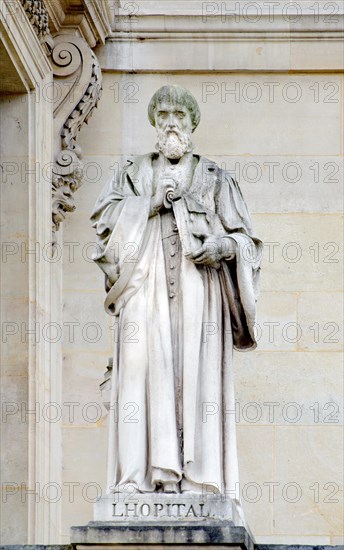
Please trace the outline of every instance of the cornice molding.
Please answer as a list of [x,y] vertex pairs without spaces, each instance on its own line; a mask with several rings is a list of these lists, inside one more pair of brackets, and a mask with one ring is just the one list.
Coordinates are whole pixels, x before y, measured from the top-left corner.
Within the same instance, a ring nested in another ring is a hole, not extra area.
[[[160,3],[155,13],[148,13],[154,9],[154,2],[137,3],[139,9],[132,15],[125,14],[124,6],[117,11],[111,34],[106,41],[106,46],[98,46],[96,52],[104,71],[146,73],[162,73],[257,72],[311,72],[342,71],[344,67],[344,7],[342,2],[332,2],[331,6],[337,9],[331,14],[328,2],[311,2],[304,0],[293,2],[296,12],[285,11],[286,3],[277,0],[270,3],[280,7],[272,12],[267,9],[256,12],[245,12],[245,6],[255,6],[268,5],[270,0],[255,2],[198,2],[198,12],[189,1],[184,13],[184,4],[167,14],[167,6]],[[217,10],[223,9],[223,13],[203,14],[201,6],[210,5]]]
[[55,0],[44,0],[49,15],[51,28],[54,33],[63,33],[70,34],[74,33],[84,38],[88,45],[92,48],[98,43],[104,44],[107,37],[111,31],[111,22],[112,16],[108,0],[61,0],[58,2]]
[[275,13],[273,17],[267,13],[263,13],[255,20],[239,14],[235,16],[216,15],[212,16],[175,14],[161,15],[136,14],[132,17],[121,15],[117,16],[110,35],[107,41],[131,41],[142,40],[173,41],[177,40],[190,41],[210,40],[247,41],[258,38],[268,41],[282,40],[286,41],[313,40],[315,36],[321,40],[344,40],[344,14],[343,9],[334,15],[303,13],[294,22],[289,20],[284,13]]
[[145,33],[138,32],[134,33],[120,33],[112,34],[108,37],[107,42],[134,42],[147,40],[158,42],[210,42],[248,42],[260,40],[266,42],[313,42],[317,40],[325,42],[331,41],[340,42],[344,42],[344,29],[343,31],[329,32],[323,31],[320,37],[318,32],[302,32],[290,34],[288,31],[282,32],[275,32],[268,35],[265,31],[260,32],[238,33],[231,32],[199,33],[192,35],[190,31],[170,34],[165,32]]

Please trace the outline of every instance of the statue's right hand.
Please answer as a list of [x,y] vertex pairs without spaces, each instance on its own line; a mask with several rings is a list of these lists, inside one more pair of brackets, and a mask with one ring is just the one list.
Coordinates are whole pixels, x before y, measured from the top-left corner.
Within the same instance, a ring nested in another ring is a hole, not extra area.
[[169,202],[168,198],[168,194],[176,188],[176,182],[172,178],[168,177],[167,178],[163,178],[160,182],[154,195],[151,197],[149,218],[156,215],[163,206],[168,209],[172,208],[171,202]]
[[158,195],[156,194],[152,196],[150,202],[150,206],[149,217],[155,216],[163,206],[163,198],[162,198]]
[[158,187],[155,194],[151,198],[150,206],[149,217],[155,216],[163,206],[168,209],[173,207],[166,199],[167,192],[171,190],[171,183],[169,179],[164,186],[164,181]]

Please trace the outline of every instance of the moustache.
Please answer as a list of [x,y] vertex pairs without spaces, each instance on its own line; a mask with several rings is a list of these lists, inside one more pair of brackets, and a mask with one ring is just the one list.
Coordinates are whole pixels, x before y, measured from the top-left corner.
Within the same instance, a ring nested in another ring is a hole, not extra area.
[[161,131],[162,135],[166,136],[167,137],[171,135],[175,135],[175,136],[179,137],[183,135],[183,131],[182,133],[179,129],[166,129]]

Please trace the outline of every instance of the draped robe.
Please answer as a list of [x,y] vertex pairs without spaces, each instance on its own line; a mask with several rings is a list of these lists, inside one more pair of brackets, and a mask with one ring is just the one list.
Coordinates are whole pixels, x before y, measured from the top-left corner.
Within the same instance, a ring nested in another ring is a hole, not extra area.
[[[154,153],[130,159],[118,176],[105,187],[96,204],[91,218],[96,229],[99,248],[95,260],[105,273],[107,293],[105,307],[117,323],[112,374],[108,464],[108,491],[114,491],[133,484],[140,492],[154,492],[161,483],[181,481],[181,490],[202,491],[206,485],[216,492],[232,491],[238,481],[238,469],[235,428],[232,349],[249,350],[256,348],[254,333],[255,309],[262,242],[254,236],[248,211],[237,184],[228,173],[206,158],[193,156],[197,164],[189,184],[173,207],[179,238],[183,249],[178,267],[180,292],[175,298],[178,302],[178,344],[175,350],[175,329],[171,325],[168,282],[169,273],[162,241],[161,213],[150,217],[150,203],[159,182],[155,182],[153,165],[159,154]],[[231,238],[236,243],[236,254],[222,260],[217,268],[193,263],[187,253],[202,242],[197,240],[201,232]],[[176,393],[176,356],[182,382],[181,393]],[[182,426],[178,428],[177,409],[182,410]]]

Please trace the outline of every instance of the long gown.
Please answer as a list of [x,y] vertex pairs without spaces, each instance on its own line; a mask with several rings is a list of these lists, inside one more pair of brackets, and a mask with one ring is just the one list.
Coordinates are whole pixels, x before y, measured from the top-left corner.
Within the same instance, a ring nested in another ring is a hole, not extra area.
[[[262,244],[253,234],[250,218],[238,186],[229,175],[208,159],[189,154],[182,158],[176,171],[163,156],[154,153],[129,160],[118,179],[111,182],[98,199],[92,217],[100,248],[95,260],[105,273],[108,293],[105,302],[106,311],[115,316],[119,329],[114,346],[108,464],[108,491],[124,490],[128,483],[142,492],[153,492],[166,483],[179,483],[180,490],[202,492],[205,487],[219,493],[233,490],[239,480],[236,444],[232,358],[233,347],[240,350],[254,349],[256,345],[254,337],[255,307]],[[217,268],[194,264],[185,254],[185,229],[173,210],[163,210],[149,218],[150,203],[156,188],[168,178],[178,183],[188,227],[208,227],[210,233],[230,236],[237,244],[236,256],[223,260]]]

